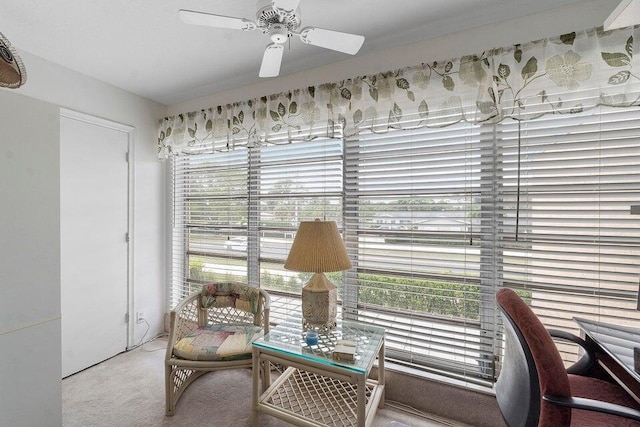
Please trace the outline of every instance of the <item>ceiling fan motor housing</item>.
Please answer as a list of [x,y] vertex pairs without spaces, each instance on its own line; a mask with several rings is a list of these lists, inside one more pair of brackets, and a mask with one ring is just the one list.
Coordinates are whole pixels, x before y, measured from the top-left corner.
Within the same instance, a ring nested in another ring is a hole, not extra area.
[[257,5],[256,22],[258,27],[265,33],[270,34],[273,42],[283,44],[287,38],[297,31],[301,24],[299,6],[295,10],[289,11],[275,8],[270,0],[259,0]]

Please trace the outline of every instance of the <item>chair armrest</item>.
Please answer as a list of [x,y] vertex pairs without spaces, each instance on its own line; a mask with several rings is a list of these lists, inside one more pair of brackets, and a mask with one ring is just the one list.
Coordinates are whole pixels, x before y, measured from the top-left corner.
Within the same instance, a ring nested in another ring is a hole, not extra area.
[[269,332],[270,324],[270,296],[267,292],[262,289],[259,289],[260,293],[262,297],[262,313],[260,321],[261,324],[257,325],[262,327],[265,335]]
[[572,342],[581,347],[584,351],[583,356],[566,370],[568,374],[584,375],[596,362],[595,348],[583,339],[566,331],[554,329],[547,329],[551,336],[554,338]]
[[544,395],[543,400],[556,405],[560,406],[592,411],[613,415],[640,421],[640,411],[624,406],[612,403],[585,398],[573,397],[554,396]]
[[166,358],[169,359],[171,357],[173,348],[177,342],[185,336],[189,332],[198,326],[198,297],[200,292],[194,292],[178,304],[169,314],[169,336],[167,346],[167,353]]

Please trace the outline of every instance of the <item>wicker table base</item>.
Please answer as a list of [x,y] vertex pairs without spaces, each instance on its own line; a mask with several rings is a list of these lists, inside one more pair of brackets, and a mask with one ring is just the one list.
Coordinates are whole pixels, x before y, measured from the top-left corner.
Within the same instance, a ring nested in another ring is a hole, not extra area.
[[[274,383],[268,391],[262,395],[259,401],[262,411],[272,413],[285,414],[292,420],[313,420],[320,425],[341,426],[357,426],[357,385],[294,368],[288,368]],[[382,395],[382,387],[372,380],[366,382],[366,391],[365,414],[373,416]]]
[[[366,427],[371,425],[377,408],[384,406],[384,330],[367,324],[352,322],[338,326],[341,336],[355,337],[359,344],[355,362],[342,362],[333,360],[330,356],[336,336],[320,334],[320,343],[311,348],[306,345],[297,325],[282,325],[271,331],[269,336],[253,343],[253,425],[257,427],[259,411],[299,426],[310,426]],[[272,384],[269,375],[271,364],[288,367]],[[378,380],[368,378],[373,362],[378,359]]]

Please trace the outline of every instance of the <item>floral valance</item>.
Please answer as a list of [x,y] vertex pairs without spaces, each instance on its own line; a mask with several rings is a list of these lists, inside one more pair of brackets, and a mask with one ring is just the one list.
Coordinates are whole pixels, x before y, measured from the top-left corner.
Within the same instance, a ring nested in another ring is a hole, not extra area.
[[320,136],[333,137],[337,125],[341,125],[344,135],[353,136],[364,130],[383,132],[397,128],[440,127],[463,121],[474,123],[494,123],[505,119],[528,120],[547,114],[570,114],[600,105],[623,107],[640,106],[640,65],[637,54],[640,26],[605,32],[600,28],[503,48],[499,48],[455,59],[430,62],[389,72],[343,80],[169,117],[160,120],[158,140],[160,158],[205,150],[232,149],[239,146],[287,140],[309,140]]

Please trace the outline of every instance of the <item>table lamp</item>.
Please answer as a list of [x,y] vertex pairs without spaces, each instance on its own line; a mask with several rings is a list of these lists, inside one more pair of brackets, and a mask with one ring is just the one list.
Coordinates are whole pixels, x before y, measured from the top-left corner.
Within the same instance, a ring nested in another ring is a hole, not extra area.
[[349,258],[335,221],[321,221],[317,219],[313,221],[305,221],[301,222],[284,265],[285,269],[300,272],[310,272],[314,273],[310,280],[306,283],[302,290],[302,305],[303,323],[305,327],[316,326],[328,328],[332,328],[336,326],[337,304],[337,288],[323,273],[328,272],[341,271],[351,268],[352,264]]
[[0,87],[15,88],[23,85],[26,81],[26,71],[21,59],[7,38],[0,32]]

